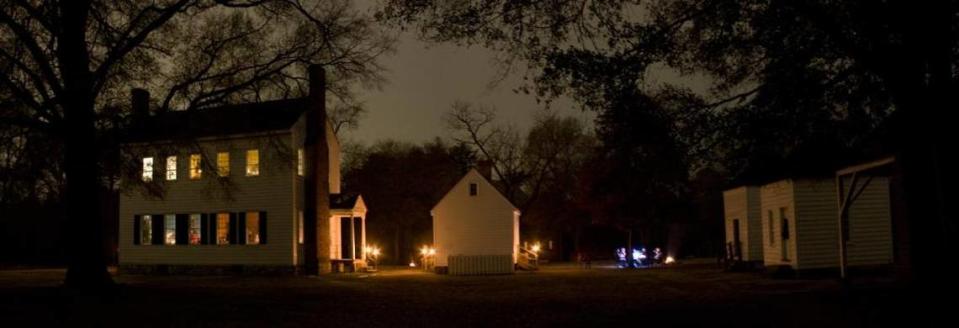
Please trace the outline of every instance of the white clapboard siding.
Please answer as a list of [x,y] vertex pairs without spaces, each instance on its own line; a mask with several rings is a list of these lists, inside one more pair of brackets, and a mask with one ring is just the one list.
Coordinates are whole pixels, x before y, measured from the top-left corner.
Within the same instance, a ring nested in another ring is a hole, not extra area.
[[763,261],[762,229],[760,201],[760,188],[753,186],[745,186],[728,190],[723,192],[724,204],[724,210],[726,234],[726,242],[731,243],[734,241],[733,235],[734,231],[734,220],[739,220],[740,228],[740,239],[744,261]]
[[795,202],[797,210],[799,253],[797,269],[812,269],[837,267],[839,262],[838,251],[838,212],[836,188],[834,179],[805,179],[794,181]]
[[[880,265],[893,263],[892,228],[889,189],[889,179],[884,177],[874,177],[857,199],[853,201],[849,209],[849,240],[847,244],[847,264],[851,266],[864,265]],[[847,178],[844,183],[844,188],[848,189],[852,178]],[[859,182],[860,187],[867,178],[861,176]]]
[[510,274],[514,272],[514,263],[513,258],[509,255],[450,255],[448,258],[448,273],[451,275],[480,275],[503,274]]
[[[259,135],[199,142],[205,161],[213,161],[215,167],[216,152],[230,151],[230,181],[233,187],[225,190],[220,184],[216,172],[209,166],[203,166],[202,179],[192,181],[189,177],[189,154],[195,152],[186,147],[177,153],[177,181],[165,181],[165,158],[171,153],[150,153],[149,146],[142,146],[155,160],[155,171],[154,180],[164,183],[167,189],[164,199],[154,199],[144,196],[144,192],[138,187],[130,188],[121,194],[119,213],[119,264],[223,265],[239,264],[248,265],[294,265],[295,236],[294,187],[292,176],[296,173],[291,167],[288,157],[291,140],[289,131],[268,136]],[[149,214],[184,214],[247,211],[267,211],[267,244],[260,245],[133,245],[134,216]],[[245,176],[246,153],[250,149],[258,149],[260,154],[260,176]]]
[[[440,201],[432,210],[434,242],[433,246],[436,250],[435,265],[441,267],[448,266],[448,256],[486,256],[505,255],[515,260],[515,253],[519,243],[518,222],[519,212],[480,174],[475,170],[470,170]],[[471,183],[477,184],[477,196],[469,196],[469,187]]]
[[[785,265],[795,266],[797,255],[797,227],[794,213],[793,184],[792,180],[784,180],[761,186],[760,193],[762,230],[763,258],[765,266]],[[783,209],[790,223],[790,237],[787,241],[788,245],[788,253],[784,260],[782,251],[781,228],[782,215]]]

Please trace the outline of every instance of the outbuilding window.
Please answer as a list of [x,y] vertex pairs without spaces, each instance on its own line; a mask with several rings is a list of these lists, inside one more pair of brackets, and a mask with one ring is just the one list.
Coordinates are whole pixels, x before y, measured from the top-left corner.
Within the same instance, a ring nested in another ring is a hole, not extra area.
[[305,169],[304,148],[299,148],[297,151],[297,174],[300,176],[304,176],[305,170]]
[[768,210],[767,220],[768,234],[769,243],[770,247],[775,245],[774,222],[773,212],[772,210]]
[[297,223],[298,229],[298,243],[303,245],[304,241],[304,212],[302,211],[298,211],[298,219]]
[[473,183],[470,183],[469,188],[469,192],[470,196],[476,196],[477,194],[478,188],[477,184]]

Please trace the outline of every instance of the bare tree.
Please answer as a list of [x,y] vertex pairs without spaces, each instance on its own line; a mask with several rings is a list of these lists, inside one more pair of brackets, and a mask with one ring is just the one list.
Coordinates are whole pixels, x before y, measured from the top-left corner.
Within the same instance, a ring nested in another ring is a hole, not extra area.
[[78,0],[0,0],[0,83],[0,104],[0,125],[33,129],[62,145],[63,174],[67,180],[64,195],[71,234],[66,282],[67,286],[98,287],[112,284],[103,253],[103,221],[98,209],[107,154],[117,147],[104,135],[104,128],[122,126],[104,123],[122,121],[128,111],[106,111],[112,105],[125,103],[129,88],[136,85],[164,95],[157,106],[160,110],[199,109],[226,103],[307,95],[306,66],[311,63],[322,64],[330,74],[330,90],[338,99],[351,99],[350,84],[378,84],[382,79],[377,58],[393,49],[393,38],[375,28],[373,18],[357,12],[347,0],[304,2],[297,0],[166,0],[148,1],[124,0],[106,1]]
[[328,115],[334,134],[340,137],[340,131],[353,130],[359,127],[359,123],[367,111],[363,104],[349,104],[339,103],[341,104],[334,105]]
[[492,162],[492,171],[498,179],[497,183],[506,197],[514,204],[518,204],[522,197],[520,189],[529,176],[527,169],[524,165],[523,148],[522,138],[513,126],[495,124],[496,108],[484,106],[474,106],[466,102],[456,101],[451,106],[450,111],[445,114],[443,118],[448,128],[454,133],[453,140],[473,146],[486,159]]

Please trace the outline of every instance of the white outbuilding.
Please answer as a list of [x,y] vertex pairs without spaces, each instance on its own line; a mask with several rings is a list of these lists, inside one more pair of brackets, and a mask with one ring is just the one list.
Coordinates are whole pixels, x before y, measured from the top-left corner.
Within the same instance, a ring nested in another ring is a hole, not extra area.
[[762,227],[760,205],[760,188],[756,186],[742,186],[737,188],[730,189],[723,192],[726,245],[727,256],[733,259],[745,262],[763,262]]
[[441,271],[446,270],[453,275],[484,274],[508,274],[513,272],[516,263],[520,237],[519,225],[520,211],[503,196],[485,176],[475,169],[471,169],[431,210],[433,220],[434,266]]
[[[765,185],[760,190],[763,254],[765,266],[788,266],[796,270],[827,269],[838,268],[840,264],[837,189],[835,179],[785,179]],[[848,265],[853,266],[881,266],[893,263],[892,228],[888,177],[874,177],[871,183],[859,192],[858,201],[850,206],[850,216],[848,232]]]

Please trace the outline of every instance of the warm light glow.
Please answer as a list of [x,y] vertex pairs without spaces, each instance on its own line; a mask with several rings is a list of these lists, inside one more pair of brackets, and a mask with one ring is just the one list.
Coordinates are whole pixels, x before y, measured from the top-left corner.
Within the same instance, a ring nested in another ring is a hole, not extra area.
[[666,265],[667,264],[671,264],[675,262],[674,258],[671,256],[667,256],[665,260]]
[[259,165],[259,154],[258,150],[248,150],[246,154],[246,176],[258,176],[260,172]]
[[300,148],[297,151],[297,174],[300,176],[304,176],[305,170],[304,153],[304,149]]
[[539,253],[540,249],[541,251],[541,246],[538,242],[534,244],[531,249],[533,253]]
[[379,256],[380,254],[380,250],[377,246],[373,245],[367,245],[364,249],[364,253],[368,255],[368,257],[372,257],[374,258]]
[[197,179],[201,178],[202,170],[201,165],[200,167],[201,162],[201,158],[200,154],[191,154],[189,158],[190,171],[189,175],[191,179]]
[[218,152],[217,155],[217,172],[220,177],[226,177],[230,175],[230,165],[229,152]]
[[413,268],[417,267],[416,266],[415,262],[411,261],[409,264],[409,267]]
[[429,246],[425,245],[420,248],[420,252],[422,256],[432,256],[436,254],[436,250]]

